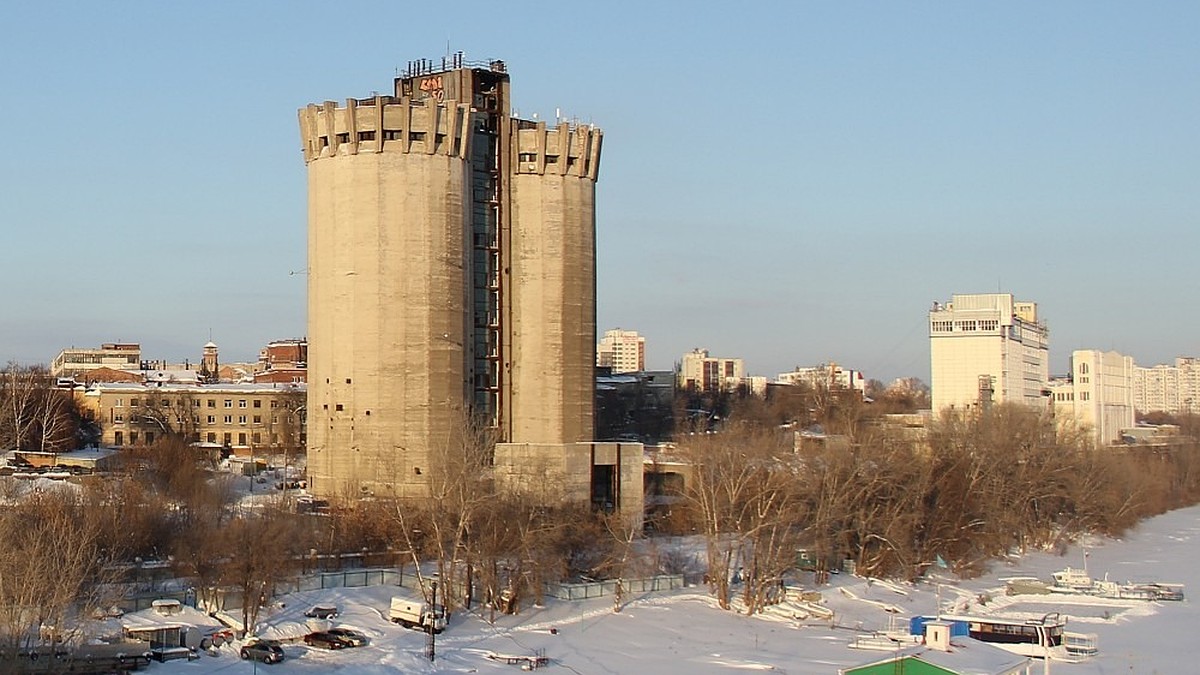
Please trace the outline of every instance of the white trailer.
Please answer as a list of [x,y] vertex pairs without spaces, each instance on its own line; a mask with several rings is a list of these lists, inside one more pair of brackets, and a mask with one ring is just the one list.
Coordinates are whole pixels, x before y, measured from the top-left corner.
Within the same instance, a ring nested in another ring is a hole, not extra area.
[[389,613],[390,620],[407,628],[419,629],[427,632],[431,631],[436,634],[441,633],[445,627],[445,615],[443,606],[432,607],[422,599],[414,599],[398,596],[392,598]]

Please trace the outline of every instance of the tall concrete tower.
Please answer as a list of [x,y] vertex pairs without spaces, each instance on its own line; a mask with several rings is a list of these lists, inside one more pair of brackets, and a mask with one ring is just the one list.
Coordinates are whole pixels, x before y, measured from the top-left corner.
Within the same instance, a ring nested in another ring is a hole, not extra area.
[[519,120],[509,117],[509,78],[503,62],[467,63],[459,53],[439,63],[414,60],[394,83],[394,94],[311,105],[299,111],[303,152],[308,171],[309,324],[308,457],[312,490],[329,497],[422,495],[435,451],[458,443],[466,420],[477,419],[494,428],[500,441],[562,444],[591,440],[595,335],[595,276],[594,199],[602,133],[592,126]]

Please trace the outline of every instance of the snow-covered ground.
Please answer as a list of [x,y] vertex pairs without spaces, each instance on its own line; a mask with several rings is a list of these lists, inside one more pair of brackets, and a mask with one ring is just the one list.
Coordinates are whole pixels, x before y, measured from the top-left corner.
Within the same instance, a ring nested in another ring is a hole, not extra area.
[[[531,657],[544,652],[551,669],[581,674],[658,673],[690,675],[755,670],[801,674],[836,673],[838,668],[874,659],[882,653],[850,649],[847,644],[863,631],[887,629],[892,618],[933,613],[938,595],[937,584],[896,584],[841,575],[822,588],[822,606],[834,611],[833,620],[822,619],[794,599],[761,616],[749,617],[717,609],[701,587],[634,597],[619,614],[612,611],[612,598],[573,602],[549,601],[545,607],[525,607],[519,616],[497,616],[494,626],[479,616],[459,613],[436,641],[436,660],[431,664],[425,656],[426,635],[391,624],[385,619],[392,588],[341,589],[297,594],[283,599],[284,606],[265,619],[262,634],[286,637],[303,633],[304,611],[315,604],[336,604],[341,612],[333,624],[356,628],[371,638],[369,646],[335,651],[285,644],[286,661],[273,666],[239,661],[235,646],[226,646],[196,661],[153,664],[147,672],[164,674],[277,672],[282,673],[512,673],[522,668],[495,656]],[[988,576],[962,582],[946,576],[939,593],[944,607],[973,613],[996,612],[1037,615],[1054,610],[1070,617],[1068,630],[1098,634],[1101,655],[1084,663],[1052,663],[1052,672],[1073,674],[1200,672],[1191,651],[1200,625],[1200,604],[1190,599],[1178,603],[1051,596],[1004,596],[1004,577],[1033,576],[1049,580],[1051,571],[1084,564],[1083,548],[1075,546],[1063,556],[1039,553],[995,564]],[[1122,541],[1088,541],[1088,567],[1094,576],[1119,580],[1179,582],[1188,594],[1200,594],[1200,506],[1166,514],[1146,522]]]

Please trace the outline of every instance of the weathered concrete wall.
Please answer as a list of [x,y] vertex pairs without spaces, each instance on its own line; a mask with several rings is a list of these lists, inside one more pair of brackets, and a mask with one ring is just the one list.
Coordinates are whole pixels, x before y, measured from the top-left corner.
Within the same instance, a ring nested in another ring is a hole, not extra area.
[[[452,436],[450,409],[463,406],[465,386],[463,346],[466,336],[463,203],[465,164],[457,138],[465,112],[454,106],[396,104],[355,108],[349,101],[346,108],[312,106],[301,112],[309,174],[309,469],[312,490],[326,497],[417,494],[424,486],[421,469],[428,473],[430,444]],[[372,127],[374,140],[348,143],[345,129],[363,130],[364,123]]]
[[513,154],[515,173],[511,182],[511,288],[507,302],[511,359],[508,386],[512,442],[565,443],[591,440],[594,434],[595,292],[595,180],[598,168],[601,134],[596,128],[561,125],[549,131],[544,123],[522,125],[514,131]]
[[498,487],[525,495],[532,500],[550,504],[565,502],[590,503],[592,499],[592,466],[615,466],[618,479],[618,503],[614,505],[626,520],[640,527],[644,513],[644,485],[643,480],[644,458],[643,445],[638,443],[502,443],[495,446],[494,475]]

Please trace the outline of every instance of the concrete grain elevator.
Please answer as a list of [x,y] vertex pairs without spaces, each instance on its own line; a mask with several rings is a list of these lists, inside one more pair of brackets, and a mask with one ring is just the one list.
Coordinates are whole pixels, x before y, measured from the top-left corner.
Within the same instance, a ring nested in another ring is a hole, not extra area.
[[467,63],[460,53],[439,62],[411,61],[389,95],[310,105],[298,112],[303,152],[308,174],[308,468],[312,491],[326,498],[424,495],[431,461],[438,449],[459,443],[467,419],[483,420],[503,443],[566,444],[592,441],[595,332],[595,192],[602,133],[590,125],[517,119],[510,116],[509,79],[504,62]]

